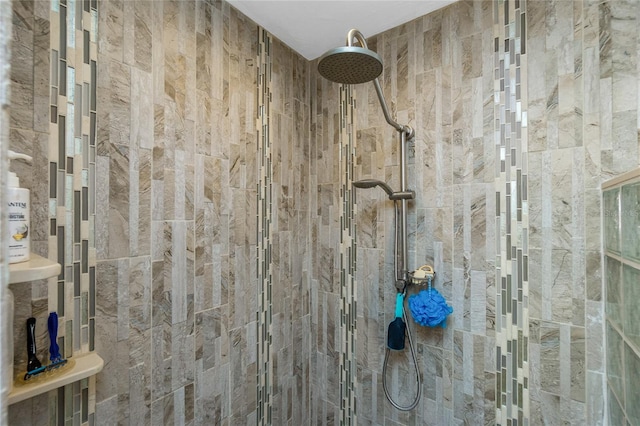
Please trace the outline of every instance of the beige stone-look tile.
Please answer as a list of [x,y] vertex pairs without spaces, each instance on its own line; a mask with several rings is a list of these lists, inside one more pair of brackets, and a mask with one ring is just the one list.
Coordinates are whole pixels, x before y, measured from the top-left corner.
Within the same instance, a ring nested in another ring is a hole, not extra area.
[[108,134],[110,143],[115,144],[129,145],[130,141],[131,121],[130,109],[131,105],[130,93],[131,89],[131,72],[129,67],[111,60],[105,72],[108,76],[107,86],[110,90],[99,90],[99,93],[108,98],[109,112],[109,130]]
[[100,54],[117,61],[123,61],[124,27],[124,2],[114,1],[108,2],[101,6],[99,15],[99,22],[98,27],[101,31],[100,35],[105,42],[100,44]]
[[[211,122],[213,118],[213,114],[212,101],[209,95],[205,92],[198,90],[196,93],[197,114],[195,123],[196,129],[196,140],[195,144],[196,148],[196,153],[210,155],[212,150],[212,137],[214,133],[214,128]],[[220,139],[216,139],[217,142]]]
[[112,145],[109,166],[110,175],[109,178],[109,225],[108,229],[109,237],[109,258],[125,255],[129,253],[129,186],[129,150],[127,146],[121,145]]
[[152,69],[152,47],[153,43],[152,30],[152,10],[147,3],[133,3],[133,27],[135,36],[133,41],[134,57],[134,63],[136,67],[144,71],[150,72]]
[[96,247],[97,255],[100,259],[104,259],[108,258],[109,248],[108,216],[109,212],[109,172],[110,162],[109,157],[99,155],[96,159],[96,172],[99,177],[96,178],[96,225],[95,229],[96,237]]
[[150,402],[149,397],[150,395],[148,385],[150,371],[148,369],[144,364],[139,364],[129,369],[129,408],[130,418],[141,424],[151,424]]
[[604,423],[605,409],[605,398],[602,392],[606,392],[604,384],[605,377],[601,374],[591,372],[587,372],[587,386],[590,390],[586,392],[589,398],[586,404],[587,410],[587,423],[600,424]]
[[545,366],[541,371],[541,389],[547,392],[551,392],[555,394],[560,393],[562,384],[561,381],[561,363],[560,354],[562,350],[561,345],[561,327],[552,323],[542,323],[540,329],[540,343],[541,347],[540,354],[540,364]]
[[[117,310],[117,288],[113,285],[117,283],[118,267],[118,263],[115,261],[98,262],[97,269],[101,281],[108,284],[96,287],[97,310],[96,314],[97,324],[97,332],[100,337],[97,341],[96,348],[104,359],[108,362],[117,360],[116,344],[117,342],[117,323],[118,319]],[[108,374],[109,368],[102,374],[103,378],[98,377],[97,388],[98,401],[102,401],[112,396],[117,395],[117,378],[116,374]]]
[[138,153],[138,198],[139,202],[138,209],[138,234],[137,253],[140,255],[148,255],[151,251],[151,238],[152,226],[151,222],[152,186],[152,150],[140,149]]
[[123,46],[123,62],[128,65],[134,65],[135,41],[136,40],[134,2],[123,2],[122,6],[123,18],[123,35],[124,33],[122,48]]
[[[50,52],[50,23],[48,15],[46,18],[36,16],[33,23],[33,94],[34,98],[33,113],[33,130],[40,132],[48,132],[50,120],[49,98],[50,88],[49,84]],[[39,5],[37,1],[34,5],[34,9],[38,9]]]
[[[603,161],[602,167],[615,174],[619,174],[631,170],[637,166],[637,163],[631,159],[638,157],[637,128],[636,122],[637,116],[637,111],[631,110],[632,111],[613,112],[612,117],[612,144],[613,150],[611,159],[607,162]],[[613,96],[615,100],[615,94]]]
[[153,98],[149,95],[152,91],[152,74],[147,72],[142,71],[137,68],[131,68],[131,144],[142,148],[149,149],[153,148],[153,141],[154,113]]
[[586,364],[585,360],[586,350],[585,344],[586,340],[585,329],[582,327],[572,327],[570,332],[571,336],[570,350],[571,356],[570,371],[571,369],[571,383],[570,387],[572,400],[584,402],[586,394]]

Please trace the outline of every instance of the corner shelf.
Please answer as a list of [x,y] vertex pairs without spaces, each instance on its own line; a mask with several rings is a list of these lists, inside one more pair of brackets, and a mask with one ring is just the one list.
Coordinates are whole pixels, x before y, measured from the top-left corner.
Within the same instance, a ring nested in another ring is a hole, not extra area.
[[[104,364],[103,360],[96,352],[86,353],[68,358],[69,364],[40,377],[34,377],[31,381],[13,383],[8,396],[8,403],[13,404],[78,381],[94,375],[102,371]],[[30,260],[9,265],[9,284],[24,283],[58,276],[61,271],[61,265],[57,263],[33,253],[30,253]],[[13,319],[10,326],[12,327]]]
[[9,283],[12,284],[16,283],[29,282],[34,280],[50,278],[59,275],[61,270],[61,265],[57,263],[31,252],[29,261],[22,262],[9,265],[10,277]]
[[97,374],[103,369],[104,363],[103,359],[96,353],[88,353],[88,354],[71,357],[69,360],[74,362],[70,369],[52,373],[52,376],[40,381],[35,377],[33,383],[26,383],[22,385],[15,386],[9,393],[8,400],[9,405],[28,399],[35,396]]

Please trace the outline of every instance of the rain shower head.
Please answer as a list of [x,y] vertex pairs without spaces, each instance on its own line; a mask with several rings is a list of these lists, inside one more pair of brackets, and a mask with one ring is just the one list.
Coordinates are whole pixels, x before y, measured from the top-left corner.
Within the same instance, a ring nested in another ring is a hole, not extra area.
[[[357,84],[369,82],[373,83],[385,117],[386,121],[398,131],[406,134],[408,138],[413,137],[414,131],[410,126],[397,123],[390,115],[378,78],[384,69],[381,57],[375,52],[369,49],[362,33],[356,29],[351,29],[348,33],[346,46],[331,49],[321,56],[318,63],[318,72],[325,78],[335,83],[348,84]],[[354,39],[359,43],[361,47],[353,46]]]
[[[383,65],[381,57],[375,52],[369,50],[365,39],[361,32],[356,29],[351,29],[348,33],[346,42],[346,46],[335,48],[328,51],[321,57],[318,63],[318,71],[325,78],[333,82],[345,84],[357,84],[364,83],[376,80],[383,70]],[[360,47],[353,46],[354,38],[360,45]]]
[[320,59],[318,65],[318,72],[325,78],[334,82],[346,84],[359,84],[372,81],[378,77],[383,71],[383,65],[380,56],[375,52],[363,47],[351,46],[344,46],[329,50]]

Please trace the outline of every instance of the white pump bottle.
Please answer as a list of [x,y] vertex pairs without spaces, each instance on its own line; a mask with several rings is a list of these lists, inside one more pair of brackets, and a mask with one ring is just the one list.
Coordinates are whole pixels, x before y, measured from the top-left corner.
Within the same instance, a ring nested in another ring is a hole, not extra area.
[[[14,172],[9,171],[8,184],[8,208],[9,230],[9,263],[17,263],[29,260],[30,256],[30,190],[20,187],[19,179]],[[11,151],[8,151],[9,160],[20,159],[30,163],[33,159],[29,156]]]

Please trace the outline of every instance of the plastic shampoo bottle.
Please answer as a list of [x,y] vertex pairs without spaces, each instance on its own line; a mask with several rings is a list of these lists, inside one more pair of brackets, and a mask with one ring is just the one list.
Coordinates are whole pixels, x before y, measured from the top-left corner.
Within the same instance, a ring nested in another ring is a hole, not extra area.
[[[8,181],[8,208],[9,230],[9,263],[16,263],[29,260],[30,256],[30,190],[20,187],[19,179],[15,173],[10,171]],[[9,151],[9,160],[21,159],[31,163],[32,159],[30,156]]]

